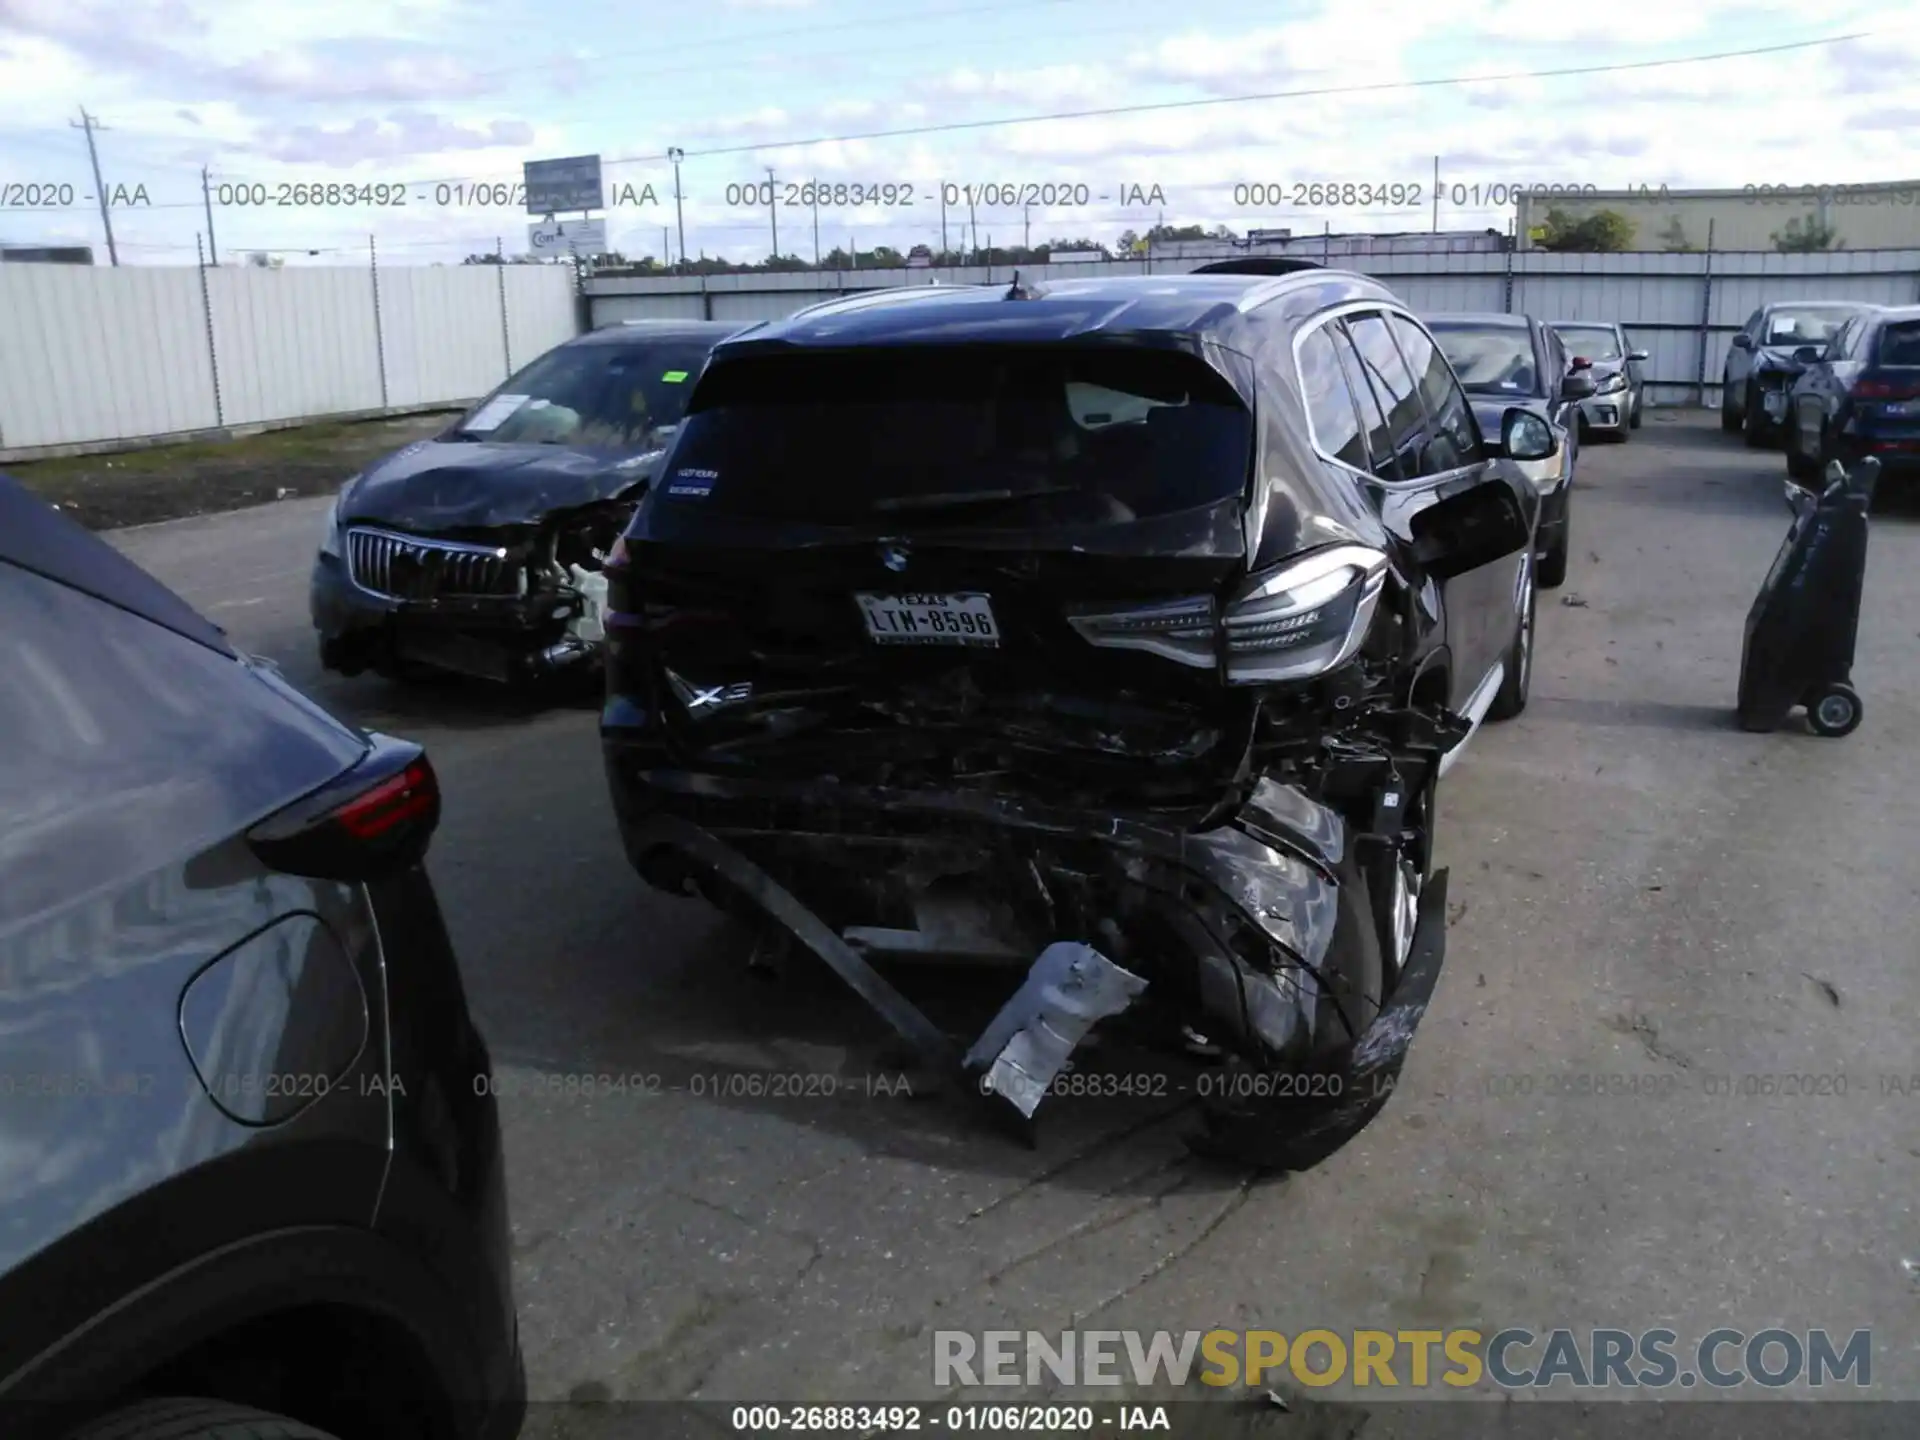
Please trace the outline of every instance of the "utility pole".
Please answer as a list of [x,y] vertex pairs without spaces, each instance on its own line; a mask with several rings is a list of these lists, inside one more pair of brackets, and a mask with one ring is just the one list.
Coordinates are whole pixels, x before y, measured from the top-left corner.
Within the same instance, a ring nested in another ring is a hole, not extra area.
[[1030,214],[1031,206],[1029,204],[1023,207],[1023,249],[1030,249]]
[[812,186],[813,244],[815,255],[815,266],[816,272],[820,267],[821,256],[820,249],[818,206],[818,187],[817,183]]
[[977,214],[973,198],[969,194],[968,201],[969,217],[972,230],[972,247],[975,254],[979,253],[979,235],[977,223]]
[[668,226],[663,225],[663,257],[671,266],[672,260],[672,252],[670,246]]
[[212,266],[219,267],[217,244],[214,232],[209,175],[207,167],[203,165],[202,171],[203,199],[206,211],[208,246],[210,251]]
[[112,266],[118,266],[117,252],[111,225],[107,190],[102,178],[94,137],[96,130],[106,129],[82,107],[80,112],[81,118],[79,122],[69,122],[71,128],[80,128],[85,131],[107,246]]
[[1441,185],[1440,170],[1440,157],[1436,155],[1434,161],[1433,195],[1432,218],[1432,232],[1437,234],[1439,213]]
[[683,268],[685,264],[685,242],[680,171],[680,165],[684,158],[684,150],[678,147],[671,147],[667,153],[674,170],[675,184],[676,219],[678,228],[679,262]]
[[946,182],[940,181],[941,216],[941,249],[943,261],[949,253],[946,195]]
[[772,256],[776,261],[779,257],[777,226],[777,183],[774,170],[771,166],[767,169],[769,198],[769,209],[772,240]]

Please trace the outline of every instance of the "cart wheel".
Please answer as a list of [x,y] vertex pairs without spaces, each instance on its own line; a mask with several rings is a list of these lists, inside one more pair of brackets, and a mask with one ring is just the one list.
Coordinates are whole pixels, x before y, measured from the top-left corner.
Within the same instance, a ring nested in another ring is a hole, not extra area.
[[1845,736],[1857,728],[1863,716],[1863,705],[1857,693],[1848,684],[1836,683],[1824,688],[1814,695],[1807,707],[1809,724],[1815,734],[1830,738]]

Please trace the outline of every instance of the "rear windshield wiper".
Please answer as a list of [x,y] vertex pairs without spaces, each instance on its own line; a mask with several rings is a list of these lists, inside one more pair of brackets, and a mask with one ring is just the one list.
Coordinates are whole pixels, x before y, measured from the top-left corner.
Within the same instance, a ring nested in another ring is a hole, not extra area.
[[1051,485],[1019,490],[1005,489],[979,490],[878,498],[873,501],[871,508],[877,511],[897,512],[910,510],[951,509],[1016,502],[1050,495],[1079,493],[1081,487],[1070,485]]

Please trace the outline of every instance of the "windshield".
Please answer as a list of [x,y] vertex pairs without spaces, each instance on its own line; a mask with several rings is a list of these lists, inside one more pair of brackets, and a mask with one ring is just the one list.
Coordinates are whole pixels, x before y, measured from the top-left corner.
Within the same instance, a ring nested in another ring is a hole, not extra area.
[[1562,325],[1553,327],[1563,341],[1570,355],[1596,361],[1621,359],[1624,353],[1615,330],[1609,326]]
[[543,443],[614,449],[641,448],[660,443],[659,430],[678,424],[685,414],[686,399],[711,347],[708,342],[681,340],[638,345],[595,344],[568,346],[549,352],[516,375],[467,415],[454,432],[464,438],[507,443]]
[[1824,344],[1855,312],[1849,310],[1824,308],[1820,309],[1785,309],[1773,312],[1767,319],[1764,345],[1798,347],[1807,344]]
[[1242,493],[1250,467],[1252,419],[1222,378],[1198,360],[1173,353],[951,348],[739,359],[715,371],[669,462],[664,496],[735,512],[840,525],[908,515],[923,523],[966,525],[1119,522],[1199,505]]
[[1539,378],[1529,330],[1520,326],[1450,326],[1442,322],[1430,324],[1431,331],[1468,392],[1530,396],[1536,392]]

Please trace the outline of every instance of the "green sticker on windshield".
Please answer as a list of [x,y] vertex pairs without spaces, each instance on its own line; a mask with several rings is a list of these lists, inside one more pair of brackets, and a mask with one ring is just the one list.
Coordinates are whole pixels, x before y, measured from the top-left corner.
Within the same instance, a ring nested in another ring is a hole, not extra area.
[[665,383],[682,383],[687,377],[689,372],[682,370],[671,370],[664,373],[662,378]]

